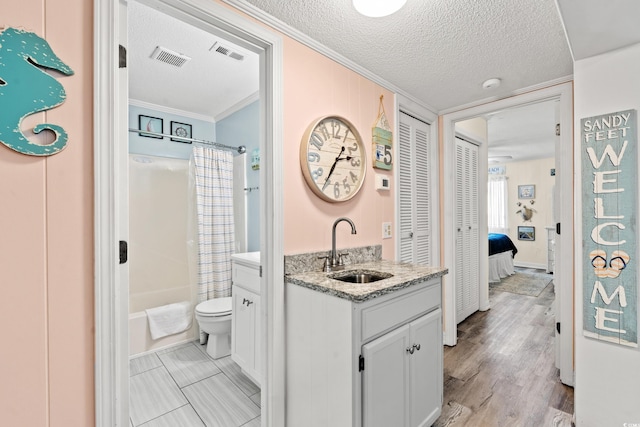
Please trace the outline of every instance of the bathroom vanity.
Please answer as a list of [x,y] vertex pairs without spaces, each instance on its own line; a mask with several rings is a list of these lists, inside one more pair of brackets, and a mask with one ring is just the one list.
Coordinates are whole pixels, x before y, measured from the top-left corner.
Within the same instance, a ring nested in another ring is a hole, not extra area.
[[[443,372],[442,318],[441,305],[441,278],[448,270],[380,260],[346,266],[344,271],[329,273],[315,271],[286,275],[287,371],[287,425],[346,427],[430,426],[439,416],[442,408]],[[353,283],[340,280],[355,280],[359,277],[379,279],[370,283]]]
[[248,253],[241,253],[232,255],[232,320],[231,343],[231,359],[238,364],[244,373],[252,379],[260,387],[262,380],[261,365],[261,358],[262,338],[260,333],[261,329],[261,302],[260,279],[260,252],[252,252]]

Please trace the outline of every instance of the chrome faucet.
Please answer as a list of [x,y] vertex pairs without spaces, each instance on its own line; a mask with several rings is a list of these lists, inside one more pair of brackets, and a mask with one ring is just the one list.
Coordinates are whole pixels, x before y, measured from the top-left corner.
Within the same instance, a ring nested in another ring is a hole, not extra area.
[[336,249],[336,228],[337,224],[343,221],[348,222],[351,226],[351,234],[356,234],[356,228],[354,224],[350,219],[345,217],[341,217],[336,220],[333,225],[332,230],[332,246],[330,258],[331,267],[334,268],[337,266],[342,265],[342,260],[337,256]]

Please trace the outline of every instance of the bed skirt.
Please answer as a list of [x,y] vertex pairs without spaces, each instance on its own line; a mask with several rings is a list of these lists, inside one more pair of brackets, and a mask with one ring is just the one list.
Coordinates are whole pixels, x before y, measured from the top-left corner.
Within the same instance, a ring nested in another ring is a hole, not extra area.
[[488,271],[489,283],[493,283],[498,282],[503,278],[514,274],[514,265],[513,260],[512,253],[509,249],[509,251],[503,252],[489,256],[489,267]]

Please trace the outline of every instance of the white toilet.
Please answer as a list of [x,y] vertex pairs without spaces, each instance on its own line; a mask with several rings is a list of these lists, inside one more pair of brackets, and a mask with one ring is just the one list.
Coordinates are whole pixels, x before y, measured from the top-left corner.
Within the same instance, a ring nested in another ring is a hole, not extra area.
[[229,355],[231,350],[231,330],[232,308],[232,297],[225,297],[221,298],[215,298],[198,304],[195,308],[195,315],[201,330],[209,334],[207,345],[207,352],[212,358],[217,359]]

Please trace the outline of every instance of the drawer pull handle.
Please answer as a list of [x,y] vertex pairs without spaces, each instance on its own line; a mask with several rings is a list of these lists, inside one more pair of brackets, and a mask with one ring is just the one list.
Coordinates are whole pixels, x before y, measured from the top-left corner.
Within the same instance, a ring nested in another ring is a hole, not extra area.
[[420,344],[414,344],[413,346],[415,349],[419,351],[421,347]]
[[407,347],[406,350],[408,353],[413,354],[415,350],[415,346],[411,347]]
[[249,306],[249,305],[253,303],[253,301],[251,301],[245,298],[243,298],[243,303],[242,303],[243,305],[246,304],[248,308]]

